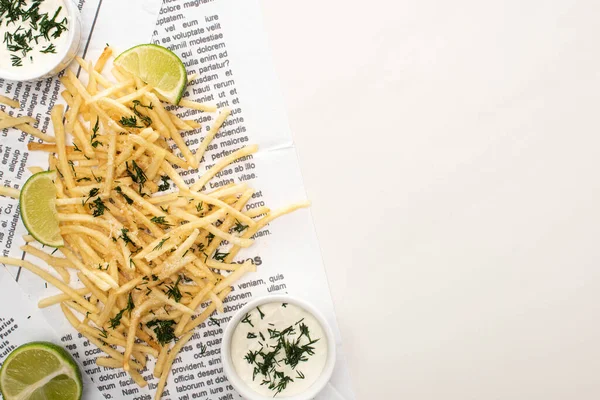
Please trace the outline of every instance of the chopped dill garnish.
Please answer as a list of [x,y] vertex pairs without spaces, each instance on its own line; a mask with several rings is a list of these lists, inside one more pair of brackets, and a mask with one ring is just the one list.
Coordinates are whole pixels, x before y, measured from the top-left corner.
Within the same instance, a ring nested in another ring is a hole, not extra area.
[[153,107],[151,102],[148,106],[143,105],[139,100],[133,100],[133,105],[134,103],[133,109],[132,109],[134,113],[140,120],[147,127],[151,125],[152,123],[152,119],[148,116],[143,114],[138,110],[137,109],[138,106],[150,109],[154,108]]
[[42,53],[56,53],[56,46],[55,48],[54,44],[49,44],[47,47],[39,51]]
[[153,328],[157,339],[160,344],[164,346],[166,344],[172,341],[176,338],[173,325],[176,323],[172,320],[162,320],[156,319],[149,322],[145,325],[149,328]]
[[235,225],[232,229],[233,232],[237,232],[240,233],[247,229],[248,227],[248,225],[244,225],[241,223],[236,219],[235,221]]
[[144,128],[144,126],[138,126],[137,123],[137,117],[133,116],[128,117],[122,116],[119,122],[125,127],[134,128]]
[[145,173],[133,159],[130,164],[133,171],[130,170],[129,164],[126,160],[126,171],[133,181],[139,185],[140,194],[144,184],[147,180],[147,177]]
[[111,329],[115,329],[116,327],[120,325],[122,317],[125,312],[129,312],[129,315],[131,315],[131,311],[133,310],[135,306],[133,302],[131,293],[129,293],[128,302],[127,306],[118,313],[116,314],[114,318],[110,319],[110,325]]
[[98,196],[100,189],[98,188],[92,188],[89,193],[87,198],[86,199],[83,203],[84,206],[92,197]]
[[122,228],[121,230],[121,234],[120,238],[126,243],[124,244],[131,244],[135,247],[137,247],[127,234],[130,231],[126,228]]
[[201,355],[205,353],[207,350],[207,346],[202,343],[200,343],[200,353]]
[[106,207],[100,197],[97,197],[95,200],[88,205],[91,210],[93,210],[93,216],[96,217],[103,215]]
[[92,147],[97,148],[98,145],[103,146],[102,143],[97,140],[99,128],[99,118],[97,117],[94,127],[92,129],[92,133],[90,141]]
[[182,277],[178,277],[178,278],[174,285],[170,286],[166,286],[168,290],[167,290],[166,294],[169,298],[173,298],[176,302],[180,302],[182,295],[178,286],[180,282],[181,278]]
[[159,225],[168,226],[172,226],[172,224],[170,224],[164,219],[167,217],[161,216],[162,217],[155,216],[150,219],[150,221],[155,223]]
[[165,237],[167,238],[162,239],[154,248],[153,250],[157,250],[161,249],[163,245],[169,238],[170,237]]
[[247,313],[243,319],[242,318],[241,323],[246,323],[253,327],[255,327],[254,326],[250,318],[250,315]]
[[168,182],[169,178],[167,175],[161,175],[161,179],[162,183],[159,185],[158,186],[158,191],[165,191],[169,189],[170,187],[170,183]]
[[116,186],[115,189],[115,191],[121,195],[126,201],[129,205],[133,204],[134,201],[128,196],[124,193],[123,193],[121,188],[119,187],[121,186]]
[[224,261],[224,260],[229,254],[229,252],[224,253],[220,253],[218,249],[214,252],[213,259],[217,260],[218,261]]
[[215,237],[214,234],[210,233],[206,235],[206,237],[208,241],[208,245],[210,245],[214,238]]

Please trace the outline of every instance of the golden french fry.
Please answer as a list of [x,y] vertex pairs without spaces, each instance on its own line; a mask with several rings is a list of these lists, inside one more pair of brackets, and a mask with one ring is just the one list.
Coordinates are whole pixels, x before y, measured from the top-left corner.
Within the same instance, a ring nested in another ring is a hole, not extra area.
[[10,98],[3,95],[0,95],[0,103],[10,106],[14,108],[20,108],[20,102],[16,100]]
[[10,187],[0,186],[0,194],[1,196],[10,197],[15,199],[19,199],[20,193],[21,192],[17,189],[11,188]]

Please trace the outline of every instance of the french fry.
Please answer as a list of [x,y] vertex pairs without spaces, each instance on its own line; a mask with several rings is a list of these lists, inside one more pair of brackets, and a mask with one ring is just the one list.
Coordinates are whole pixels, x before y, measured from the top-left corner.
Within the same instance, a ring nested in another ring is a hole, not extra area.
[[217,163],[202,175],[202,177],[190,188],[194,191],[198,191],[202,189],[214,176],[224,168],[233,162],[238,159],[254,153],[259,150],[257,145],[253,145],[251,146],[244,147],[232,153]]
[[103,70],[106,63],[110,58],[113,52],[112,48],[110,46],[106,46],[101,54],[94,67],[94,70],[100,74]]
[[23,245],[20,249],[40,259],[45,262],[49,265],[52,266],[61,277],[65,283],[70,283],[70,275],[66,269],[72,266],[66,259],[62,258],[54,257],[48,254],[41,250],[29,245]]
[[16,100],[10,98],[3,95],[0,95],[0,103],[7,105],[14,108],[20,108],[20,102]]
[[68,189],[75,187],[75,184],[71,169],[69,167],[66,153],[65,140],[65,133],[62,121],[64,110],[64,105],[55,105],[51,112],[51,117],[54,128],[56,141],[58,159],[61,172]]
[[170,351],[165,363],[158,385],[155,397],[155,399],[161,399],[167,379],[170,372],[171,367],[176,357],[183,347],[192,337],[192,333],[190,332],[180,338],[178,342],[173,347]]
[[[214,313],[216,309],[216,305],[212,302],[208,307],[204,309],[202,313],[193,320],[188,323],[183,330],[183,334],[184,333],[190,332],[202,323],[207,319]],[[218,296],[222,301],[232,291],[231,287],[228,287],[220,293],[219,292]]]
[[130,358],[132,353],[139,321],[144,312],[151,310],[153,308],[162,304],[162,301],[155,299],[149,299],[134,309],[130,323],[124,355],[123,354],[124,362],[124,367],[125,371],[129,371],[130,367],[128,362],[127,362]]
[[196,151],[195,155],[196,165],[199,164],[208,146],[221,127],[226,118],[230,115],[231,111],[228,109],[224,109],[219,115],[204,138],[201,144]]
[[0,120],[0,130],[8,128],[16,127],[17,125],[26,124],[30,122],[28,117],[7,117],[5,118]]
[[[38,303],[38,308],[44,308],[70,300],[72,300],[70,296],[64,293],[41,299]],[[89,288],[83,287],[85,288],[75,289],[75,291],[80,295],[86,295],[91,292]]]
[[1,196],[10,197],[15,199],[19,199],[20,195],[20,191],[17,189],[12,188],[3,186],[0,186],[0,194]]
[[200,103],[197,102],[184,99],[181,99],[178,105],[185,107],[202,111],[207,112],[215,112],[217,111],[217,107]]
[[240,268],[239,268],[234,271],[224,279],[217,284],[213,290],[214,292],[218,293],[222,291],[229,286],[234,282],[238,280],[247,272],[256,270],[256,267],[249,261],[247,261],[242,264]]

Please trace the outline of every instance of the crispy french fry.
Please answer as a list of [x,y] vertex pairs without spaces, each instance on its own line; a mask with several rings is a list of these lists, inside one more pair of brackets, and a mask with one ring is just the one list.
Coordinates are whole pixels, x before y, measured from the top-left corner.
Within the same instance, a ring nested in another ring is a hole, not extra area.
[[15,199],[19,199],[20,193],[21,192],[17,189],[11,188],[10,187],[0,186],[0,194],[1,196],[10,197]]
[[20,108],[20,102],[16,100],[10,98],[3,95],[0,95],[0,103],[11,106],[11,107],[16,108]]
[[230,115],[231,111],[228,109],[224,109],[219,115],[204,138],[201,144],[196,151],[195,156],[196,163],[199,164],[208,146],[221,127],[226,118]]

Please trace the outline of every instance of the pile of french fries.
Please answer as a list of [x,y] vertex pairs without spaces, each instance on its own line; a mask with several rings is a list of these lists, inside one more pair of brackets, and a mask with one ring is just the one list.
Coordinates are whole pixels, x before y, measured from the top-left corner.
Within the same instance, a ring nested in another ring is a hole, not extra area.
[[[265,207],[243,210],[254,191],[245,184],[230,184],[208,193],[204,187],[218,172],[240,158],[256,152],[257,146],[241,147],[211,167],[191,186],[187,185],[173,166],[184,169],[199,167],[208,146],[229,114],[228,110],[184,100],[178,105],[218,114],[195,153],[187,147],[180,132],[202,128],[197,121],[180,119],[163,105],[164,98],[152,87],[117,67],[111,68],[112,79],[102,72],[113,53],[108,46],[96,63],[77,60],[88,81],[81,80],[69,69],[60,80],[66,88],[61,95],[69,106],[57,105],[51,111],[54,136],[40,132],[30,126],[30,119],[11,120],[12,126],[42,139],[44,143],[29,143],[29,149],[48,152],[49,169],[56,171],[57,207],[60,229],[65,245],[52,254],[40,247],[30,235],[26,235],[23,250],[54,268],[54,274],[26,260],[0,257],[0,263],[23,266],[63,292],[40,301],[39,308],[59,304],[71,325],[107,354],[96,359],[97,366],[124,368],[139,386],[148,385],[140,373],[145,367],[149,355],[157,358],[153,375],[160,378],[155,399],[161,398],[174,359],[192,335],[193,330],[217,310],[223,313],[223,301],[230,292],[232,283],[256,268],[251,262],[235,263],[234,259],[240,249],[252,246],[254,234],[277,217],[309,205],[305,201],[274,212]],[[17,197],[18,191],[5,188],[0,194]],[[30,167],[32,173],[46,170],[41,167]]]

